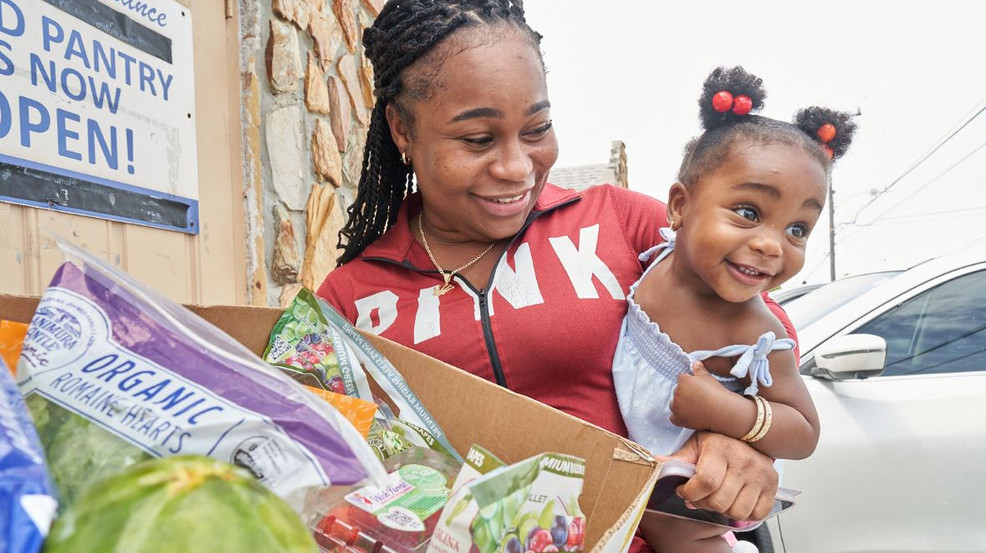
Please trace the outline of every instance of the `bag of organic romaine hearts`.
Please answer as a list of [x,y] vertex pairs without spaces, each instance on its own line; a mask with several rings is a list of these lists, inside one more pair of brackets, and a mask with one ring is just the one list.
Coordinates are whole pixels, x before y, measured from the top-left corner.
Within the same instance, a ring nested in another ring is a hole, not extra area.
[[[514,464],[493,470],[467,484],[455,494],[443,513],[429,546],[429,553],[467,553],[473,546],[481,553],[549,553],[557,551],[582,551],[586,519],[578,504],[584,477],[584,459],[556,453],[545,453]],[[463,506],[455,501],[464,498],[475,503],[475,507]]]
[[30,407],[61,499],[68,505],[88,484],[146,458],[198,453],[241,466],[299,510],[308,491],[319,486],[356,484],[366,480],[381,481],[387,474],[363,438],[334,408],[261,360],[233,339],[186,309],[152,292],[111,266],[67,244],[59,244],[71,257],[59,269],[42,297],[27,333],[18,372],[19,386]]

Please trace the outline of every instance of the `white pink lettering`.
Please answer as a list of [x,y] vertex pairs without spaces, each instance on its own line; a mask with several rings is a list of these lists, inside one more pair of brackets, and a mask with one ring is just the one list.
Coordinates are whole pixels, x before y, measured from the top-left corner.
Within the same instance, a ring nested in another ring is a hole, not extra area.
[[[390,290],[385,290],[355,301],[357,314],[356,327],[377,335],[386,331],[396,321],[398,296]],[[372,321],[375,311],[377,322]]]
[[599,224],[580,229],[579,246],[575,246],[569,237],[565,236],[548,238],[550,243],[568,275],[579,299],[597,299],[599,295],[593,282],[593,277],[599,280],[613,299],[621,300],[625,298],[622,288],[614,274],[596,254]]
[[523,243],[517,249],[512,259],[517,270],[512,270],[506,261],[501,261],[497,267],[493,287],[514,309],[518,309],[545,303],[540,290],[529,244]]
[[435,287],[431,287],[420,290],[418,300],[418,309],[415,317],[414,330],[414,343],[417,344],[441,334],[440,314],[439,309],[440,301],[440,297],[434,294]]

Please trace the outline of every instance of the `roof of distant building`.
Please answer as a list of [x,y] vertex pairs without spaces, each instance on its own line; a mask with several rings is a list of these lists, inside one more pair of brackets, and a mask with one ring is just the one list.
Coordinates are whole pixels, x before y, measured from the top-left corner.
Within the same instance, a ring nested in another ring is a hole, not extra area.
[[548,180],[555,185],[580,191],[597,184],[611,184],[628,189],[627,174],[627,160],[625,146],[622,141],[613,141],[611,145],[610,160],[608,164],[601,164],[552,168]]

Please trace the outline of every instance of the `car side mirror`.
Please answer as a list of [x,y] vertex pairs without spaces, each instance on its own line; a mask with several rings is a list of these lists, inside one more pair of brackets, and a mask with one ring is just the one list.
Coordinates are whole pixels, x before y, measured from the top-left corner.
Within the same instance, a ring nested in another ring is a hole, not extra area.
[[885,368],[886,356],[886,342],[882,337],[868,334],[849,334],[835,337],[818,347],[814,356],[815,368],[812,372],[813,376],[829,380],[864,379],[873,376],[879,376]]

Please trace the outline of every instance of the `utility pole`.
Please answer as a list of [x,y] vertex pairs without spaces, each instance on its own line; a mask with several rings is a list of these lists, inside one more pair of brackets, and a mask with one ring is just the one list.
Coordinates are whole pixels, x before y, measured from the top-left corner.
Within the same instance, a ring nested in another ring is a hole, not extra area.
[[[834,191],[832,185],[831,170],[827,178],[828,184],[828,194],[829,216],[830,229],[829,234],[830,279],[830,281],[836,280],[835,247],[835,236],[834,203]],[[857,107],[857,112],[851,117],[858,117],[862,115],[861,108]]]
[[829,236],[830,277],[830,281],[834,281],[836,278],[835,251],[835,231],[834,212],[834,191],[831,182],[831,177],[829,177],[828,190],[829,218],[830,227]]

